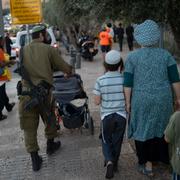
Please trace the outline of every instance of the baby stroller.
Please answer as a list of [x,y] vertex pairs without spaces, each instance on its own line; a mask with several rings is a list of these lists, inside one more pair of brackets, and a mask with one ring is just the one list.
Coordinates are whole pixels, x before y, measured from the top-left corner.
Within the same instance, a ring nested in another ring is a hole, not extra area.
[[[65,79],[63,75],[56,75],[53,77],[54,81],[53,86],[54,84],[54,89],[53,94],[55,98],[56,101],[59,114],[60,115],[63,122],[64,127],[70,129],[80,128],[83,127],[89,130],[90,134],[94,135],[94,125],[93,120],[90,114],[90,112],[88,106],[88,98],[84,90],[83,89],[83,83],[80,76],[76,74],[67,79]],[[79,107],[71,103],[72,100],[76,100],[77,99],[83,99],[85,100],[83,104],[84,105],[79,106]]]

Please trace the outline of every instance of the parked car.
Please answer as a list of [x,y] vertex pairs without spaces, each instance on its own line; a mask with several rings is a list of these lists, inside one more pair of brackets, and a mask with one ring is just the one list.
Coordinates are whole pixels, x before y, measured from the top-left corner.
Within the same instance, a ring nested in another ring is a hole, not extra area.
[[16,46],[16,37],[10,37],[11,40],[13,44],[11,46],[11,57],[17,57]]
[[[15,44],[12,45],[13,49],[13,52],[15,49],[17,58],[19,55],[20,48],[26,45],[30,42],[32,41],[32,35],[31,37],[32,31],[31,29],[29,32],[29,41],[28,38],[27,31],[26,30],[20,31],[19,31],[16,36],[16,40]],[[56,48],[58,47],[57,44],[57,42],[54,34],[52,28],[47,28],[47,39],[50,45]]]

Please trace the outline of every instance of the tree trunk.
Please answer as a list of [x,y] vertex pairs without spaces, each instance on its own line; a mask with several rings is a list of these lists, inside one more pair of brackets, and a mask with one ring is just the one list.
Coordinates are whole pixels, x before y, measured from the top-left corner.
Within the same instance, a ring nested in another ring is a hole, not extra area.
[[174,37],[175,41],[177,45],[178,50],[180,51],[180,23],[179,16],[180,18],[180,13],[179,8],[180,10],[180,4],[179,0],[169,0],[168,9],[167,18],[172,30]]
[[76,35],[75,35],[71,26],[69,26],[65,29],[67,30],[67,35],[69,38],[70,44],[73,45],[74,48],[77,49],[77,42]]

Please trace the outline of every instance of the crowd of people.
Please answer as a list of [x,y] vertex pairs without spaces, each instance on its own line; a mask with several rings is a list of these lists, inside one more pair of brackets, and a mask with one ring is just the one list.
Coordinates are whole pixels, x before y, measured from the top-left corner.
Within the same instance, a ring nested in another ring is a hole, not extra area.
[[[119,49],[122,53],[123,49],[123,46],[124,34],[126,34],[127,42],[129,50],[130,51],[134,50],[133,49],[133,45],[134,37],[133,38],[134,29],[132,25],[130,23],[125,29],[122,24],[123,23],[119,23],[118,28],[114,23],[113,28],[111,23],[107,23],[107,25],[103,26],[102,30],[99,35],[100,44],[101,46],[101,50],[103,54],[103,60],[104,58],[104,52],[108,52],[110,48],[111,49],[113,41],[114,42],[118,42],[119,46]],[[106,35],[108,32],[109,36]],[[107,47],[104,47],[105,46]]]
[[[156,46],[160,38],[160,31],[157,23],[151,20],[147,20],[141,24],[137,25],[135,29],[130,25],[124,30],[121,23],[114,31],[110,22],[100,32],[99,37],[105,71],[105,73],[96,80],[93,92],[95,104],[101,106],[101,130],[102,148],[105,161],[105,165],[107,169],[105,177],[109,179],[114,177],[114,173],[118,171],[118,165],[124,133],[128,122],[128,137],[134,139],[138,161],[137,164],[138,171],[150,177],[154,176],[153,165],[153,161],[160,161],[164,163],[172,162],[174,180],[180,178],[180,145],[180,135],[179,131],[180,125],[180,78],[178,73],[176,61],[169,52]],[[25,146],[27,151],[31,157],[33,170],[38,171],[42,165],[42,157],[38,154],[39,148],[37,138],[37,132],[40,115],[45,125],[45,133],[47,140],[47,147],[46,151],[49,156],[59,149],[61,145],[60,141],[55,142],[54,138],[57,136],[56,119],[54,112],[54,101],[52,95],[53,72],[57,70],[64,72],[66,77],[72,74],[72,67],[65,62],[57,50],[46,44],[46,27],[38,25],[32,29],[32,42],[20,50],[21,74],[22,78],[21,83],[21,93],[19,97],[19,109],[20,127],[24,132]],[[10,80],[7,66],[15,63],[15,60],[6,60],[4,49],[4,38],[0,37],[0,69],[2,73],[0,75],[0,121],[8,117],[1,112],[5,106],[7,111],[11,111],[16,103],[9,103],[9,99],[6,93],[5,85],[6,81]],[[29,107],[28,111],[25,110],[26,105],[34,98],[33,92],[36,91],[36,87],[40,87],[42,91],[46,96],[44,100],[46,107],[50,110],[48,114],[40,107],[40,103]],[[123,51],[123,39],[126,31],[128,46],[130,51],[125,61],[125,66],[120,52]],[[113,40],[118,38],[119,50],[113,50]],[[133,51],[133,39],[142,47]],[[169,157],[168,142],[171,148],[170,156]]]
[[[179,150],[180,134],[178,131],[180,117],[179,113],[180,109],[180,79],[176,62],[172,55],[166,50],[159,48],[156,46],[160,38],[160,31],[157,23],[151,20],[147,20],[134,29],[131,25],[126,28],[127,40],[130,52],[125,61],[125,67],[122,74],[122,61],[119,51],[112,50],[111,45],[110,46],[113,37],[106,28],[100,33],[100,43],[104,61],[105,70],[105,74],[98,78],[95,84],[94,91],[95,96],[94,98],[95,104],[101,106],[102,134],[102,147],[105,160],[105,164],[107,169],[105,178],[112,178],[117,170],[117,163],[119,158],[125,126],[125,119],[129,122],[128,133],[129,138],[134,139],[138,161],[137,165],[138,171],[150,177],[154,176],[153,165],[153,161],[160,161],[168,164],[170,159],[174,172],[174,179],[180,179],[180,160],[179,162],[180,155]],[[120,51],[122,51],[122,45],[124,30],[119,23],[119,27],[117,30],[119,36]],[[136,42],[142,47],[134,51],[133,50],[132,42],[135,37]],[[169,142],[171,149],[170,157],[167,142]],[[174,111],[178,111],[173,115],[171,121],[170,118]],[[169,120],[170,120],[170,124],[168,125]],[[166,136],[164,137],[164,132]]]
[[3,112],[4,106],[8,112],[12,111],[13,108],[15,104],[14,102],[10,103],[9,100],[9,98],[6,92],[6,82],[10,80],[11,79],[11,75],[9,70],[8,67],[8,66],[12,65],[16,63],[14,60],[10,60],[10,56],[9,55],[5,53],[4,48],[5,39],[1,36],[0,37],[0,121],[5,120],[7,117],[7,115],[3,114]]

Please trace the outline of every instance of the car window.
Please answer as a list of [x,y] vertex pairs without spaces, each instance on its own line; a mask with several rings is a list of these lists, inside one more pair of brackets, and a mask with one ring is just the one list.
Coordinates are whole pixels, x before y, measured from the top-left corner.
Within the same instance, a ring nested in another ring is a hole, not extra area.
[[25,46],[25,43],[26,35],[22,35],[20,38],[20,45],[21,47]]
[[[19,46],[23,47],[24,46],[28,44],[29,44],[29,42],[27,36],[26,31],[22,32],[20,32],[18,37],[17,35],[16,45],[17,44]],[[47,29],[47,31],[46,44],[52,45],[56,44],[56,42],[53,32],[52,33],[51,29]],[[32,40],[32,36],[30,31],[30,43]]]
[[16,42],[16,38],[11,38],[12,43],[15,44]]
[[50,34],[47,32],[47,44],[51,44],[52,39],[51,38]]
[[[29,42],[28,43],[28,38],[27,34],[25,34],[21,36],[20,39],[20,46],[22,47],[28,44]],[[32,40],[31,34],[30,33],[30,43]]]

